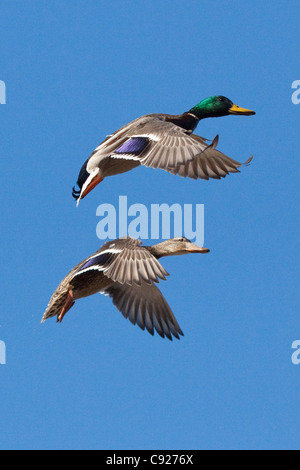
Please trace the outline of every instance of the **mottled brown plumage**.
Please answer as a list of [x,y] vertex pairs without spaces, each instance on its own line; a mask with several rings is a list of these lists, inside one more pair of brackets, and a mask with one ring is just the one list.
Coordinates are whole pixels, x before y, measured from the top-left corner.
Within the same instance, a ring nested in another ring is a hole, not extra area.
[[77,265],[64,279],[54,293],[43,317],[42,322],[56,315],[59,323],[74,304],[76,300],[98,293],[102,293],[111,297],[114,304],[122,314],[134,324],[138,324],[142,330],[146,329],[153,335],[155,329],[161,337],[166,337],[171,340],[173,336],[177,338],[183,334],[168,304],[155,284],[161,280],[165,280],[168,274],[157,259],[162,257],[192,253],[209,253],[207,249],[198,247],[185,238],[177,238],[152,246],[142,246],[141,241],[127,237],[106,243],[100,250]]

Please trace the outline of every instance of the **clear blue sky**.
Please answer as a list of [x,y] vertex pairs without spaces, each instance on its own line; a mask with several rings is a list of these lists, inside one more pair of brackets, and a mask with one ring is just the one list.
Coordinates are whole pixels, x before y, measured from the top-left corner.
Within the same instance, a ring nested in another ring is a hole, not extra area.
[[[0,106],[2,179],[1,184],[1,304],[0,337],[7,345],[7,366],[0,366],[0,448],[143,449],[196,449],[299,448],[300,369],[291,364],[291,342],[300,339],[299,290],[299,106],[291,104],[292,82],[299,79],[299,2],[179,1],[40,1],[1,0],[1,78],[7,85],[7,105]],[[119,195],[128,195],[129,203],[205,203],[205,243],[211,250],[210,255],[167,259],[162,262],[172,276],[161,287],[186,335],[179,343],[153,338],[127,322],[104,296],[95,296],[78,302],[60,327],[52,320],[40,326],[42,314],[56,285],[77,262],[98,249],[96,208],[102,203],[117,203]],[[257,110],[255,118],[231,117],[203,121],[196,132],[209,139],[220,133],[220,149],[243,162],[254,153],[253,165],[221,182],[188,181],[165,173],[143,168],[106,180],[76,209],[70,193],[82,163],[105,136],[131,120],[149,112],[182,113],[209,95],[223,94],[242,106]]]

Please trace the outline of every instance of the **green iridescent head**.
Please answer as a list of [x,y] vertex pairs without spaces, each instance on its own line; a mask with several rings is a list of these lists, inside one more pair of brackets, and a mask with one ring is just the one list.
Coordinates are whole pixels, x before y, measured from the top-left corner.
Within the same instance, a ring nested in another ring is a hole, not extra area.
[[190,110],[189,113],[194,114],[198,119],[202,119],[212,117],[218,117],[230,115],[239,115],[250,116],[256,114],[255,112],[247,109],[242,108],[236,105],[229,99],[223,96],[213,96],[215,97],[210,97],[202,101],[197,105]]

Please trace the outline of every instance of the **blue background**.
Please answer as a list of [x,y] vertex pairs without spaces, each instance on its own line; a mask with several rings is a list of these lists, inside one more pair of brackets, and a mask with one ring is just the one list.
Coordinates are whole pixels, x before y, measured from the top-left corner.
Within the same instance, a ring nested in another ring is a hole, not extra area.
[[[182,1],[172,0],[156,1],[19,1],[2,0],[0,37],[1,51],[0,79],[7,83],[7,106],[0,106],[1,132],[1,302],[0,339],[7,343],[7,366],[0,366],[0,447],[18,449],[198,449],[299,448],[300,369],[291,364],[291,343],[300,338],[299,293],[299,106],[292,105],[292,81],[299,79],[299,2]],[[128,195],[128,203],[205,203],[205,244],[212,250],[210,255],[173,258],[162,260],[171,277],[160,286],[186,335],[182,340],[172,342],[148,335],[124,320],[106,297],[94,296],[78,302],[60,327],[52,320],[41,326],[40,321],[51,294],[63,277],[76,263],[98,249],[96,208],[103,203],[118,204],[118,195]],[[243,162],[254,153],[253,165],[219,182],[190,181],[159,171],[142,168],[106,180],[76,209],[70,192],[83,162],[106,135],[137,117],[150,112],[182,113],[208,96],[223,93],[239,105],[257,110],[255,118],[231,117],[202,121],[196,132],[209,139],[220,133],[219,149]]]

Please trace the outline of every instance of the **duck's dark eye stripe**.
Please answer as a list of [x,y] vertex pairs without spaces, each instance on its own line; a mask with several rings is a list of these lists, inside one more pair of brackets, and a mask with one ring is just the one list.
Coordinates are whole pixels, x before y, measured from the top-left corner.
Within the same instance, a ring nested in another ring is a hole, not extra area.
[[146,137],[133,137],[127,141],[120,147],[114,152],[117,154],[125,154],[138,155],[145,149],[149,142],[149,139]]
[[93,266],[97,266],[101,267],[105,265],[110,259],[112,255],[111,253],[107,253],[103,254],[100,254],[97,256],[87,261],[84,265],[80,270],[81,271],[88,268],[89,267]]

